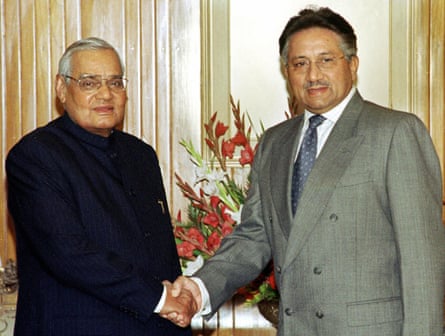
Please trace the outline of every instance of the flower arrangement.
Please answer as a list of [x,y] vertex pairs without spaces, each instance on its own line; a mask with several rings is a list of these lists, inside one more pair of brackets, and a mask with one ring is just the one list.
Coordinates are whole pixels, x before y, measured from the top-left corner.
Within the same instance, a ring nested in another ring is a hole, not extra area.
[[[198,153],[192,143],[183,140],[179,143],[186,149],[195,167],[195,180],[192,186],[175,173],[178,186],[183,194],[189,201],[187,219],[183,219],[180,210],[174,221],[174,233],[184,275],[191,275],[203,265],[204,261],[213,255],[219,247],[223,238],[231,233],[240,220],[240,213],[246,197],[249,184],[243,177],[247,176],[254,157],[258,141],[261,135],[255,132],[256,144],[251,143],[252,123],[248,115],[240,113],[240,105],[230,97],[231,108],[236,132],[233,137],[229,137],[227,133],[229,126],[217,120],[216,111],[204,126],[206,135],[205,142],[210,152],[210,161],[205,161],[202,154]],[[247,304],[254,304],[264,300],[271,300],[279,298],[271,263],[256,280],[238,292],[245,297]],[[238,158],[237,168],[232,171],[231,167],[234,157]],[[235,171],[241,172],[241,177],[236,175]],[[289,101],[289,106],[293,112],[293,106]],[[265,131],[261,124],[261,132]],[[249,123],[246,123],[246,115]]]

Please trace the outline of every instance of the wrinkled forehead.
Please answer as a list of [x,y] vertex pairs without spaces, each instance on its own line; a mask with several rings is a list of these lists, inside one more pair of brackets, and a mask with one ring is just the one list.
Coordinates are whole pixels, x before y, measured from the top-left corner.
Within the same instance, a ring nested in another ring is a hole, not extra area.
[[122,75],[122,69],[120,63],[119,57],[113,50],[105,49],[101,49],[99,50],[85,50],[79,51],[73,54],[72,59],[71,67],[72,75],[76,75],[89,74],[94,75],[107,76]]

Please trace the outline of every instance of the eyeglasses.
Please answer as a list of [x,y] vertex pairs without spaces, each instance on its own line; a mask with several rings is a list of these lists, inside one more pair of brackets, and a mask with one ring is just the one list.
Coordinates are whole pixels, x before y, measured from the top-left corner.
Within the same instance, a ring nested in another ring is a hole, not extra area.
[[291,62],[292,63],[285,66],[293,68],[291,69],[299,74],[303,74],[307,72],[312,63],[315,63],[320,71],[330,70],[336,67],[338,63],[338,60],[346,58],[344,55],[339,57],[331,56],[326,56],[318,57],[314,62],[309,59],[304,57],[298,58]]
[[63,77],[71,79],[77,83],[81,91],[92,93],[99,90],[102,86],[102,82],[105,81],[107,87],[113,92],[119,93],[126,90],[128,80],[124,78],[119,77],[111,78],[103,78],[100,76],[87,76],[77,79],[73,77],[67,75],[63,75]]

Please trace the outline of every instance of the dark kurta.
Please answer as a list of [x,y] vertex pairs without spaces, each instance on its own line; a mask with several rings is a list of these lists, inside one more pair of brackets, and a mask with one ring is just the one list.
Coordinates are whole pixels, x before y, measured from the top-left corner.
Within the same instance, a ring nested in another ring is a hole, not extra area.
[[152,313],[162,294],[162,280],[167,279],[172,281],[180,274],[180,270],[162,178],[156,154],[150,146],[131,135],[116,130],[108,139],[89,133],[75,124],[65,115],[24,137],[9,153],[6,163],[8,182],[8,205],[15,223],[19,279],[20,283],[15,331],[15,335],[49,336],[78,335],[190,335],[190,330],[180,328]]

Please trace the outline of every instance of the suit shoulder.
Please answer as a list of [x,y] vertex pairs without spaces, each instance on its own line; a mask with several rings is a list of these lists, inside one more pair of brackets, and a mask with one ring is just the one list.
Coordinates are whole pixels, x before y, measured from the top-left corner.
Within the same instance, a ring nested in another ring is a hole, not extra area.
[[51,144],[58,143],[57,139],[57,135],[51,130],[54,128],[55,120],[46,125],[37,128],[26,134],[10,149],[9,153],[11,153],[20,150],[24,150],[29,147],[34,147],[40,144],[43,145],[46,143]]
[[116,131],[115,136],[117,139],[118,146],[120,146],[122,150],[126,151],[128,155],[131,155],[136,158],[148,156],[151,160],[158,161],[156,152],[154,148],[149,144],[143,140],[131,134],[124,132],[120,131]]
[[426,126],[419,117],[412,113],[390,109],[370,102],[365,102],[357,124],[356,134],[365,135],[374,143],[389,144],[393,144],[396,139],[402,140],[407,143],[410,139],[416,143],[424,142],[429,149],[431,138]]
[[364,101],[364,109],[367,113],[371,113],[375,116],[381,115],[384,117],[389,118],[393,118],[395,119],[417,117],[413,114],[405,111],[397,110],[387,107],[378,104],[373,102],[368,101]]
[[363,114],[363,118],[371,125],[377,123],[382,126],[385,125],[392,127],[402,124],[414,125],[419,126],[419,125],[424,126],[424,124],[417,115],[409,112],[398,110],[393,109],[379,105],[373,102],[365,101],[364,104]]

